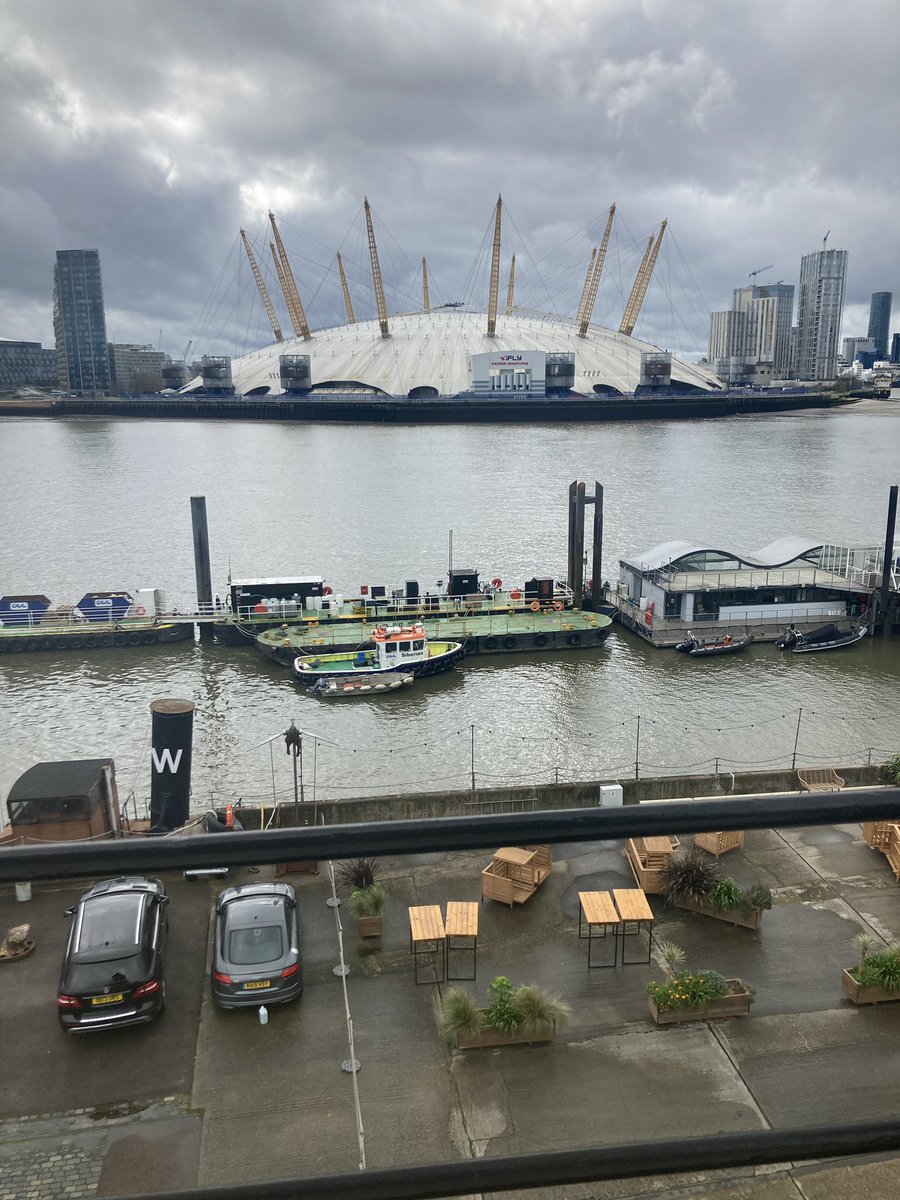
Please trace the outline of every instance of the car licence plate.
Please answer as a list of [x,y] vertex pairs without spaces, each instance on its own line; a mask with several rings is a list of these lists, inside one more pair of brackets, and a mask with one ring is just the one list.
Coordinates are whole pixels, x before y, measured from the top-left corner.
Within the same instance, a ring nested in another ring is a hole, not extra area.
[[271,980],[258,981],[246,982],[243,989],[248,990],[263,989],[271,986]]
[[113,994],[93,997],[91,1001],[93,1006],[121,1003],[124,999],[124,993]]

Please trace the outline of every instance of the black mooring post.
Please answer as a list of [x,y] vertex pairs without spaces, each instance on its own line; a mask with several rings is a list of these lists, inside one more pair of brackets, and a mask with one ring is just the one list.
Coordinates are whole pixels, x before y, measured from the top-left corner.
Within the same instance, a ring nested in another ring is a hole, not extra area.
[[574,569],[572,585],[574,596],[575,607],[581,609],[583,601],[584,579],[584,526],[585,492],[586,486],[584,482],[579,482],[576,489],[575,512]]
[[591,604],[593,611],[597,611],[602,601],[602,584],[601,575],[603,531],[603,488],[599,481],[595,481],[594,510],[593,517],[591,587]]
[[[213,603],[206,504],[206,496],[192,496],[190,501],[191,506],[195,572],[197,592],[198,610],[201,614],[210,614],[213,610]],[[201,641],[212,635],[212,627],[207,621],[199,625]]]
[[568,547],[567,570],[567,585],[574,590],[575,558],[575,541],[576,497],[577,482],[573,481],[569,486],[568,503]]
[[890,491],[882,570],[882,579],[880,599],[880,606],[883,625],[883,640],[889,640],[891,636],[891,629],[893,613],[890,588],[892,567],[894,563],[894,546],[895,530],[898,500],[898,485],[892,485]]

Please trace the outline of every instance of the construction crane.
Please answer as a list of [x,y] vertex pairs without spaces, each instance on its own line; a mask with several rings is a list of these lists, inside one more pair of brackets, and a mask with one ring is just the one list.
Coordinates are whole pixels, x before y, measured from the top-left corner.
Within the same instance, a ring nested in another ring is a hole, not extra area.
[[305,340],[311,340],[312,336],[310,329],[289,261],[276,223],[274,214],[270,211],[268,215],[275,240],[276,252],[276,265],[280,265],[278,275],[294,330],[296,336],[301,337]]
[[387,339],[390,335],[386,302],[370,207],[367,197],[364,197],[364,207],[372,272],[381,337]]
[[188,364],[188,357],[193,344],[193,338],[190,338],[187,343],[182,354],[182,361]]
[[648,289],[667,225],[667,219],[665,219],[655,240],[651,237],[636,276],[634,284],[618,332],[631,337]]
[[749,273],[749,279],[752,281],[760,274],[773,268],[773,264],[769,264],[769,265],[759,268],[756,270]]
[[508,313],[513,309],[514,305],[516,270],[516,257],[514,253],[511,260],[505,312]]
[[616,208],[615,202],[609,209],[608,218],[601,245],[598,250],[592,273],[590,277],[590,283],[581,316],[578,332],[578,336],[585,337],[592,318],[607,250]]
[[826,233],[823,239],[823,251],[825,250],[827,241],[831,231],[830,232],[830,228]]
[[340,276],[344,302],[348,324],[355,324],[356,320],[350,295],[349,288],[344,268],[341,253],[337,252],[337,260]]
[[242,227],[239,232],[262,300],[265,311],[277,343],[283,341],[283,336],[274,307],[271,300],[262,275],[244,229]]
[[501,238],[502,195],[498,195],[495,216],[493,244],[490,277],[488,305],[487,337],[495,337],[496,323],[498,303]]

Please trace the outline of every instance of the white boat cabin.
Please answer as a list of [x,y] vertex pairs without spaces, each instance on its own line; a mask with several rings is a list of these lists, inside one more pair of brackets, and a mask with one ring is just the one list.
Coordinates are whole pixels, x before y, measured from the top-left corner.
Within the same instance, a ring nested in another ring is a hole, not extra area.
[[381,625],[374,630],[372,636],[375,643],[378,667],[382,670],[391,670],[405,665],[419,663],[428,658],[428,638],[423,624],[415,624],[391,626]]

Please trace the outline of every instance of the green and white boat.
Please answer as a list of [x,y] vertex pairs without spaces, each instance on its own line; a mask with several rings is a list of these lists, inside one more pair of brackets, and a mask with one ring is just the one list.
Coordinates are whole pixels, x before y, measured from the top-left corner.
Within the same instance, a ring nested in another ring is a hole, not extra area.
[[369,677],[401,672],[415,676],[437,674],[449,670],[464,656],[463,643],[452,641],[429,641],[424,626],[420,624],[398,626],[379,626],[373,632],[374,647],[348,652],[297,656],[293,664],[294,678],[311,685],[309,691],[324,690],[324,683],[338,676]]

